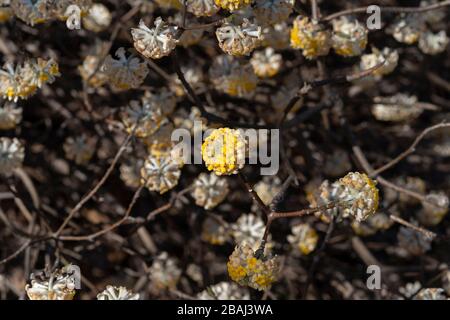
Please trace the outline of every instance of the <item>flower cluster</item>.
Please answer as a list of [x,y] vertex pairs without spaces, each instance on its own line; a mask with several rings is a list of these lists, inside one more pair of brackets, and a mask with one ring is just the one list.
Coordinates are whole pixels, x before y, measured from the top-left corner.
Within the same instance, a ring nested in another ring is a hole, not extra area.
[[314,228],[313,228],[308,224],[299,224],[294,226],[293,225],[291,232],[293,233],[287,237],[288,240],[292,247],[298,250],[301,254],[306,255],[310,254],[316,247],[319,238],[317,233]]
[[72,160],[78,165],[84,165],[88,163],[92,157],[95,151],[95,147],[97,143],[97,139],[84,135],[73,137],[68,137],[65,142],[63,146],[67,159]]
[[214,0],[187,0],[186,3],[187,11],[195,15],[200,17],[205,16],[211,16],[218,12],[220,8],[216,5]]
[[167,252],[161,252],[155,259],[149,270],[150,275],[150,279],[155,287],[161,289],[171,289],[175,288],[179,280],[181,274],[181,270],[177,267],[177,261],[173,258],[169,256]]
[[230,227],[223,222],[211,217],[207,217],[204,221],[202,225],[202,231],[201,236],[202,240],[210,244],[215,245],[223,245],[231,239]]
[[24,148],[21,142],[16,138],[0,137],[0,175],[8,175],[12,174],[13,170],[17,168],[21,167],[24,160]]
[[417,217],[420,223],[429,226],[433,226],[439,224],[443,219],[449,210],[449,197],[445,193],[441,192],[431,192],[425,197],[425,201],[422,202],[422,208],[419,212]]
[[192,196],[195,200],[196,204],[208,210],[212,209],[222,202],[226,197],[228,193],[228,184],[226,179],[221,178],[214,174],[209,174],[201,173],[195,181],[194,180],[193,187]]
[[0,108],[0,130],[9,130],[13,129],[21,122],[22,118],[22,108],[16,106],[16,104],[9,102],[4,102],[3,106],[1,107]]
[[250,54],[258,45],[261,37],[261,27],[251,23],[245,18],[244,21],[241,25],[236,25],[229,22],[224,23],[221,27],[217,28],[216,32],[216,36],[218,40],[221,49],[228,54],[236,56],[241,56]]
[[274,76],[281,70],[283,60],[281,54],[276,54],[274,48],[268,47],[263,51],[258,51],[253,54],[250,62],[256,75],[261,78],[269,78]]
[[332,45],[331,36],[331,32],[327,30],[321,25],[314,21],[310,21],[307,17],[298,16],[294,21],[290,36],[291,42],[291,46],[296,49],[301,49],[304,57],[308,59],[313,59],[320,56],[327,56]]
[[332,44],[333,48],[337,54],[347,57],[357,56],[361,55],[366,47],[368,40],[368,32],[366,28],[356,20],[357,19],[352,20],[346,16],[344,16],[339,19],[332,21],[333,27]]
[[197,295],[198,299],[203,300],[249,300],[250,298],[248,292],[241,288],[237,285],[235,283],[222,281],[224,282],[218,283],[209,287],[205,290],[201,292]]
[[98,294],[97,297],[98,300],[139,300],[139,294],[134,293],[130,290],[125,287],[120,287],[112,286],[108,285],[105,290]]
[[405,121],[410,121],[415,119],[420,116],[423,111],[423,109],[417,104],[418,100],[416,96],[412,96],[400,93],[396,94],[396,95],[388,97],[375,97],[374,100],[375,104],[373,104],[371,109],[372,113],[377,120],[382,121],[398,122]]
[[175,159],[167,155],[157,156],[149,155],[146,159],[143,166],[141,170],[142,184],[146,185],[147,188],[152,191],[157,191],[162,194],[175,187],[178,183],[181,173],[180,167],[180,163]]
[[293,9],[293,2],[290,0],[256,0],[253,5],[253,11],[259,23],[266,25],[271,25],[282,22],[286,21],[291,13]]
[[250,4],[251,2],[251,0],[214,0],[216,5],[221,8],[225,9],[229,11],[235,11],[240,9]]
[[30,300],[72,300],[75,294],[75,280],[74,276],[66,271],[66,268],[62,268],[61,270],[57,269],[48,276],[44,274],[38,277],[33,274],[31,276],[31,285],[27,284],[25,288],[27,295]]

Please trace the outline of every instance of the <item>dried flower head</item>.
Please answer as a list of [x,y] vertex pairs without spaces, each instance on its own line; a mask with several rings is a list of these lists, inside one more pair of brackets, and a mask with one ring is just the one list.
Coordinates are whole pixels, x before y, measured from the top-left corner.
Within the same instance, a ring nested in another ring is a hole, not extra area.
[[105,290],[98,294],[97,296],[97,300],[139,300],[139,294],[134,293],[130,290],[125,287],[119,286],[121,287],[112,286],[108,285]]
[[220,7],[229,11],[235,11],[245,7],[246,6],[250,4],[252,0],[214,0],[216,5]]
[[308,59],[312,59],[320,56],[324,56],[328,55],[331,45],[331,32],[327,30],[321,25],[313,21],[312,22],[306,17],[298,16],[294,21],[293,27],[291,31],[291,46],[296,49],[301,49],[303,56]]
[[115,56],[119,59],[115,59],[108,55],[105,59],[102,70],[108,77],[109,82],[113,89],[120,91],[123,90],[127,90],[131,88],[138,88],[142,84],[148,73],[148,68],[146,63],[141,61],[139,58],[131,54],[127,58],[125,49],[122,47],[116,51]]
[[100,3],[94,3],[90,8],[87,15],[82,18],[83,26],[88,30],[95,32],[99,32],[103,31],[107,29],[111,23],[112,17],[110,12],[108,8],[104,5]]
[[211,174],[201,173],[195,181],[194,180],[193,186],[194,188],[191,194],[194,199],[197,205],[203,207],[208,210],[212,209],[222,202],[226,197],[229,191],[228,186],[227,180],[219,177],[215,174]]
[[165,118],[160,107],[151,103],[148,99],[144,97],[141,102],[132,100],[127,107],[121,114],[122,121],[128,133],[133,133],[138,137],[145,138],[151,135],[157,131],[161,126]]
[[400,287],[399,290],[399,292],[407,298],[411,298],[417,294],[421,289],[422,287],[420,283],[421,282],[415,281],[417,282],[407,283],[404,287]]
[[231,96],[244,97],[251,97],[254,93],[258,83],[258,79],[253,70],[252,66],[249,64],[240,65],[239,61],[230,56],[225,55],[221,55],[216,57],[209,71],[209,76],[216,90],[223,92]]
[[300,224],[293,226],[291,232],[293,233],[287,237],[288,240],[292,247],[298,250],[301,254],[306,255],[310,254],[316,247],[319,238],[317,232],[310,225],[305,223],[306,224]]
[[141,170],[143,166],[144,162],[144,161],[140,159],[136,159],[132,158],[133,159],[128,160],[128,162],[121,165],[120,168],[120,176],[122,180],[128,187],[132,188],[136,188],[140,186],[141,184]]
[[156,287],[160,289],[174,289],[178,283],[181,273],[181,271],[177,265],[177,260],[169,256],[167,252],[161,252],[155,259],[149,271],[151,280]]
[[423,289],[422,289],[415,295],[414,300],[447,300],[447,299],[444,293],[444,289],[440,288],[425,288]]
[[277,258],[265,256],[260,258],[256,258],[252,246],[246,243],[244,243],[236,246],[227,263],[228,273],[231,279],[241,285],[248,286],[257,290],[266,290],[276,281],[279,271],[279,263]]
[[380,67],[374,70],[372,74],[376,77],[380,77],[392,73],[398,65],[399,57],[398,51],[386,47],[381,51],[374,47],[372,47],[372,54],[366,54],[362,55],[360,65],[360,70],[367,70],[376,66],[383,62],[385,63]]
[[434,33],[430,31],[424,32],[420,37],[418,46],[423,53],[431,55],[436,55],[441,53],[445,51],[450,41],[445,31],[443,30],[437,33]]
[[269,47],[262,51],[254,52],[250,61],[251,64],[256,75],[261,78],[267,78],[272,77],[277,74],[280,70],[282,65],[283,59],[281,54],[276,54],[273,48]]
[[134,45],[137,51],[141,53],[144,57],[152,59],[159,59],[170,54],[175,49],[177,42],[176,35],[177,27],[171,26],[163,21],[161,17],[158,17],[154,23],[154,28],[151,29],[146,26],[142,19],[139,23],[139,27],[130,29],[134,41]]
[[338,19],[332,21],[333,26],[332,45],[334,49],[337,54],[342,56],[349,57],[357,56],[361,55],[366,47],[368,40],[368,32],[366,28],[355,19],[351,19],[346,16],[344,16]]
[[44,274],[39,277],[32,274],[31,277],[31,285],[27,284],[25,288],[27,295],[30,300],[72,300],[75,294],[75,280],[74,276],[66,271],[66,267],[60,270],[58,269],[53,272],[49,276]]
[[181,173],[178,161],[168,155],[161,156],[157,157],[150,155],[145,161],[142,169],[141,170],[142,183],[145,184],[148,189],[152,191],[157,191],[162,194],[175,187],[178,183]]
[[102,58],[107,50],[109,45],[105,42],[98,41],[89,51],[89,52],[83,61],[83,64],[78,67],[78,69],[83,80],[90,86],[97,88],[103,85],[108,81],[108,77],[101,69]]
[[266,24],[270,25],[286,21],[291,13],[293,9],[293,1],[289,0],[257,0],[252,4],[254,14],[259,23]]
[[[397,237],[398,243],[400,248],[406,251],[406,253],[415,256],[419,256],[423,254],[427,251],[430,250],[431,246],[432,239],[425,236],[425,235],[410,228],[405,227],[401,227],[398,232]],[[413,224],[417,225],[417,222],[413,221]]]
[[246,145],[246,141],[240,130],[238,130],[227,128],[215,129],[204,141],[202,147],[202,157],[208,169],[218,175],[229,175],[236,174],[241,169],[242,169],[245,163]]
[[448,212],[449,208],[449,197],[443,192],[430,192],[425,198],[426,201],[423,201],[422,204],[423,208],[419,211],[417,217],[420,223],[429,226],[433,226],[439,224],[443,219]]
[[68,137],[64,143],[63,148],[65,152],[66,158],[73,161],[78,165],[84,165],[88,163],[92,157],[96,149],[95,147],[97,143],[97,138],[89,137],[84,134],[76,137]]
[[206,16],[211,16],[215,14],[219,11],[220,8],[216,5],[214,0],[187,0],[186,3],[187,11],[199,17]]
[[205,290],[201,292],[197,295],[198,299],[203,300],[249,300],[250,296],[247,291],[232,282],[223,281],[223,282],[218,283],[209,287]]
[[24,148],[20,141],[16,138],[0,137],[0,175],[8,175],[12,174],[14,169],[21,167],[24,160]]
[[4,102],[3,106],[0,109],[0,130],[9,130],[13,129],[21,122],[22,116],[22,108],[16,106],[16,104],[9,102]]
[[11,0],[10,6],[13,11],[14,15],[23,21],[32,26],[36,24],[42,23],[52,18],[51,17],[52,12],[49,9],[47,5],[47,0]]
[[211,217],[207,217],[204,221],[202,225],[202,231],[201,236],[202,240],[213,245],[222,245],[229,241],[231,237],[230,238],[229,226],[219,222],[217,219]]
[[261,240],[263,236],[265,228],[265,225],[261,218],[251,213],[249,214],[242,214],[236,222],[232,225],[233,235],[237,243],[246,243],[252,245]]
[[371,111],[375,118],[380,121],[400,122],[405,121],[410,121],[415,119],[420,116],[423,111],[423,109],[417,105],[418,100],[416,96],[412,96],[400,93],[396,94],[396,95],[388,97],[375,97],[374,100],[375,104],[372,107]]
[[247,55],[251,53],[257,46],[261,37],[261,27],[258,26],[245,19],[241,25],[236,25],[229,22],[225,22],[222,26],[216,29],[216,36],[218,40],[220,48],[226,53],[231,55],[238,56]]
[[401,14],[393,23],[387,30],[388,33],[393,35],[394,38],[399,42],[411,45],[418,41],[422,31],[423,25],[423,20],[421,16],[417,14],[409,14],[407,15]]

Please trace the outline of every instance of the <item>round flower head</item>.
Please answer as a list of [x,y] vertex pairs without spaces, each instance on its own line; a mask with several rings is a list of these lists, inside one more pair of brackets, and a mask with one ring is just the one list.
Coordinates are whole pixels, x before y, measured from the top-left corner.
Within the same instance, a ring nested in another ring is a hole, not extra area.
[[250,287],[257,290],[267,290],[276,281],[279,271],[279,263],[276,257],[268,257],[264,256],[260,258],[255,257],[255,254],[252,247],[248,244],[245,243],[240,245],[236,246],[228,261],[227,265],[228,273],[231,279],[241,285]]
[[397,18],[394,22],[387,30],[388,33],[393,35],[394,38],[399,42],[404,43],[410,45],[415,43],[418,41],[421,34],[423,25],[423,21],[422,17],[416,14],[412,14],[406,15],[402,14],[401,16]]
[[264,51],[260,51],[254,52],[250,62],[256,75],[261,78],[268,78],[273,76],[277,74],[281,68],[283,59],[281,54],[276,54],[273,48],[268,47]]
[[83,63],[78,69],[83,80],[88,83],[91,87],[98,88],[108,81],[108,76],[103,72],[99,66],[102,62],[102,58],[107,49],[108,46],[106,42],[97,42],[90,50],[89,54],[84,58]]
[[291,30],[291,46],[296,49],[301,49],[304,57],[308,59],[312,59],[320,56],[324,56],[328,55],[331,45],[331,32],[315,22],[311,22],[307,17],[298,16],[294,21],[293,27]]
[[418,218],[419,222],[425,225],[429,226],[433,226],[439,224],[443,219],[448,212],[449,208],[449,198],[445,193],[441,192],[433,192],[428,194],[425,199],[422,203],[423,208],[418,212]]
[[130,29],[134,41],[134,45],[137,51],[141,53],[144,57],[152,59],[159,59],[170,54],[175,49],[177,42],[176,35],[177,27],[169,25],[163,21],[161,17],[158,17],[154,23],[155,27],[151,29],[146,26],[142,19],[139,23],[139,27]]
[[205,290],[201,292],[196,297],[201,300],[249,300],[250,298],[248,292],[241,288],[237,285],[235,283],[222,281],[222,282],[218,283],[209,287]]
[[78,165],[84,165],[88,163],[92,157],[96,149],[95,147],[97,143],[96,138],[90,138],[84,135],[74,137],[68,137],[65,142],[63,146],[65,153],[67,159],[72,160]]
[[419,47],[422,52],[429,55],[436,55],[441,53],[445,51],[447,47],[449,42],[449,38],[447,37],[446,32],[443,30],[438,33],[435,33],[428,31],[424,33],[420,36],[419,43]]
[[356,172],[352,172],[335,182],[334,185],[336,191],[340,202],[344,202],[343,215],[344,217],[349,216],[360,222],[366,219],[375,213],[378,209],[379,195],[378,190],[376,187],[376,182],[370,179],[367,175]]
[[421,289],[414,297],[414,300],[447,300],[447,299],[444,293],[444,289],[440,288],[423,288],[425,289]]
[[341,56],[350,57],[361,55],[366,47],[368,40],[368,32],[366,28],[355,19],[351,19],[346,16],[340,18],[332,21],[333,26],[332,45],[336,53]]
[[261,46],[266,47],[271,47],[277,50],[283,50],[288,48],[290,44],[290,40],[289,31],[288,25],[284,22],[283,23],[279,23],[272,26],[267,26],[262,29],[261,42]]
[[122,47],[116,51],[115,56],[119,59],[115,59],[108,55],[105,59],[102,70],[107,76],[111,86],[115,90],[127,90],[131,88],[138,88],[142,84],[148,73],[148,68],[146,63],[141,61],[140,59],[132,55],[127,58],[125,49]]
[[254,93],[257,86],[258,80],[250,64],[241,65],[239,61],[230,56],[225,55],[221,55],[216,57],[209,71],[209,75],[210,79],[214,85],[216,90],[223,92],[231,96],[244,97],[251,97]]
[[204,221],[202,225],[202,231],[201,236],[202,240],[213,245],[222,245],[229,241],[230,241],[230,236],[229,229],[228,225],[224,225],[215,219],[208,216]]
[[18,139],[14,138],[0,137],[0,175],[8,175],[12,174],[13,170],[17,168],[21,167],[24,160],[24,148]]
[[157,157],[150,155],[145,161],[142,169],[141,170],[142,183],[146,185],[149,190],[153,191],[157,191],[162,194],[175,187],[178,183],[181,173],[178,161],[170,156],[163,156]]
[[208,169],[218,175],[229,175],[236,174],[241,169],[242,169],[245,163],[246,143],[245,139],[241,132],[238,130],[227,128],[220,128],[214,130],[205,140],[202,146],[202,157]]
[[152,104],[144,97],[141,102],[133,100],[129,104],[125,110],[121,114],[122,121],[128,133],[135,133],[133,134],[140,138],[145,138],[153,134],[158,130],[165,119],[161,109],[159,107]]
[[238,56],[247,55],[251,53],[257,46],[261,37],[261,27],[251,23],[245,18],[241,25],[235,25],[226,21],[221,27],[217,28],[216,32],[216,36],[218,40],[220,48],[225,52],[231,55]]
[[286,21],[291,13],[293,9],[293,2],[290,0],[256,0],[252,6],[253,7],[253,11],[259,23],[272,25],[278,23]]
[[[432,239],[428,238],[423,234],[416,231],[410,228],[405,227],[401,227],[397,235],[398,244],[401,249],[406,251],[407,254],[415,256],[419,256],[423,255],[426,251],[430,250],[431,246]],[[417,225],[417,222],[414,221],[413,224]]]
[[157,256],[149,270],[150,278],[153,283],[157,288],[162,289],[174,289],[179,279],[181,274],[181,270],[177,266],[177,261],[173,258],[169,257],[168,252],[163,252]]
[[36,277],[33,273],[31,276],[31,285],[27,284],[25,288],[27,295],[30,300],[72,300],[75,294],[75,279],[73,275],[66,272],[65,273],[64,268],[61,270],[56,270],[49,276],[42,275],[41,277]]
[[87,16],[83,17],[82,22],[83,20],[83,26],[88,30],[95,32],[99,32],[103,31],[107,29],[111,23],[112,17],[110,12],[107,7],[99,3],[94,3],[90,8]]
[[416,282],[405,283],[407,284],[403,287],[401,287],[400,286],[399,291],[403,296],[407,298],[411,298],[417,294],[421,289],[422,287],[420,283],[421,282],[416,281]]
[[380,121],[400,122],[405,121],[410,121],[415,119],[420,116],[423,111],[424,110],[417,105],[417,97],[399,93],[389,97],[375,97],[374,100],[375,103],[372,107],[371,111],[375,118]]
[[371,54],[366,54],[362,55],[360,65],[360,70],[367,70],[376,66],[383,62],[385,63],[380,67],[373,71],[372,74],[376,77],[380,77],[392,73],[398,65],[399,56],[397,51],[386,47],[381,51],[374,47],[373,46]]
[[122,180],[128,187],[133,188],[138,188],[141,184],[141,170],[143,166],[144,162],[143,160],[139,159],[133,159],[126,163],[122,164],[120,167],[120,176]]
[[10,6],[13,11],[14,15],[23,21],[32,26],[36,24],[42,23],[50,19],[51,19],[51,12],[48,7],[47,0],[11,0]]
[[212,209],[222,202],[226,197],[228,193],[228,184],[226,179],[221,178],[214,174],[209,174],[201,173],[198,177],[193,184],[194,188],[192,192],[192,196],[195,200],[196,205],[203,207],[208,210]]
[[246,6],[250,4],[252,0],[214,0],[216,5],[220,7],[229,11],[235,11],[245,7]]
[[3,106],[0,109],[0,130],[10,130],[15,128],[20,122],[22,118],[22,108],[18,107],[13,103],[7,102],[5,102]]
[[232,228],[233,232],[233,236],[237,243],[247,243],[252,245],[261,240],[263,236],[265,229],[265,225],[261,218],[253,214],[244,214],[239,217],[239,219],[233,224]]
[[298,224],[292,228],[292,235],[289,235],[287,238],[290,244],[300,252],[301,254],[306,255],[310,254],[316,247],[319,238],[317,232],[308,224]]
[[136,294],[129,290],[125,287],[117,287],[108,285],[105,290],[98,294],[97,296],[97,300],[139,300],[139,294]]
[[206,16],[211,16],[215,14],[219,11],[220,8],[215,4],[214,0],[187,0],[186,3],[187,11],[199,17]]

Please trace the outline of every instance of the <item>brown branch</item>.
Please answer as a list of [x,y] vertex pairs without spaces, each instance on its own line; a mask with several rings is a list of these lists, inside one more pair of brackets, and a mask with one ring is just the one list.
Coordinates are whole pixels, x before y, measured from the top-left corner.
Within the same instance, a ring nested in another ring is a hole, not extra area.
[[437,234],[424,228],[417,226],[397,216],[391,214],[390,217],[390,219],[396,222],[414,230],[422,234],[428,238],[431,239],[433,239],[437,237]]

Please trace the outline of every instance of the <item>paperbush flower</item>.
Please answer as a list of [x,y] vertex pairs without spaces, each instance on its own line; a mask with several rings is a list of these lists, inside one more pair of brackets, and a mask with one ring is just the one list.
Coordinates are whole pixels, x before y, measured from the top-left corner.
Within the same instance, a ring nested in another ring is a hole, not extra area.
[[425,289],[421,289],[417,295],[415,295],[414,300],[447,300],[447,299],[444,293],[444,289],[440,288],[423,288]]
[[139,300],[139,294],[134,293],[130,290],[125,287],[120,287],[112,286],[108,285],[105,290],[98,294],[97,296],[97,300]]
[[397,51],[386,47],[381,51],[374,47],[372,47],[372,54],[366,54],[362,55],[361,59],[360,68],[362,70],[367,70],[376,66],[383,62],[383,65],[372,72],[373,76],[380,77],[392,73],[398,65],[399,56]]
[[106,51],[108,46],[106,42],[97,42],[89,51],[88,55],[84,58],[83,63],[78,69],[83,80],[89,84],[87,85],[97,88],[103,85],[108,81],[108,77],[101,69],[102,58]]
[[113,59],[110,54],[106,57],[101,70],[107,75],[109,82],[113,89],[120,91],[121,90],[127,90],[131,88],[138,88],[142,84],[148,73],[148,69],[147,64],[131,54],[129,57],[126,57],[126,50],[122,47],[116,51],[115,56],[119,59]]
[[22,108],[18,107],[13,103],[9,102],[4,102],[3,106],[0,109],[0,130],[9,130],[13,129],[21,122],[22,116]]
[[255,184],[254,189],[257,193],[258,195],[265,205],[269,205],[281,189],[282,183],[280,179],[277,177],[267,176],[262,179],[262,180]]
[[17,138],[0,137],[0,175],[8,175],[12,174],[14,169],[21,167],[24,159],[24,147]]
[[214,174],[209,174],[201,173],[195,181],[194,180],[193,186],[194,188],[191,194],[194,199],[196,204],[208,210],[212,209],[222,202],[226,197],[228,193],[228,184],[226,179],[221,178]]
[[36,277],[33,273],[31,276],[32,280],[31,285],[27,284],[25,288],[27,295],[30,300],[72,300],[75,294],[75,280],[74,276],[64,271],[64,268],[60,270],[55,270],[50,276],[46,276]]
[[244,21],[241,25],[235,25],[229,22],[225,22],[222,26],[216,29],[216,36],[218,40],[220,48],[225,52],[231,55],[239,56],[246,55],[250,54],[256,47],[259,43],[261,36],[261,27],[251,23],[245,18]]
[[222,245],[229,241],[230,241],[230,234],[228,225],[224,225],[215,219],[211,217],[207,217],[204,221],[202,225],[202,231],[201,236],[202,240],[213,245]]
[[95,32],[100,32],[107,29],[111,23],[112,17],[110,12],[107,7],[100,3],[94,3],[90,8],[87,15],[82,19],[83,25],[86,29]]
[[421,51],[426,54],[432,55],[436,55],[441,53],[445,51],[449,43],[449,39],[446,33],[443,29],[441,32],[435,33],[428,31],[422,34],[421,34],[418,45]]
[[254,13],[259,23],[266,24],[270,24],[270,25],[286,21],[291,13],[293,9],[293,1],[289,0],[256,0],[252,5]]
[[248,286],[257,290],[267,290],[276,281],[279,271],[279,263],[276,257],[268,257],[256,258],[252,247],[248,244],[244,243],[236,246],[227,263],[228,273],[231,279],[241,285]]
[[307,17],[298,16],[294,21],[293,27],[291,30],[291,34],[290,38],[291,42],[291,46],[295,49],[301,49],[304,57],[308,59],[312,59],[320,56],[324,56],[328,55],[331,45],[331,32],[327,30],[321,25],[315,22],[311,22]]
[[121,114],[122,121],[128,133],[134,132],[134,135],[141,138],[145,138],[151,135],[157,131],[160,127],[165,119],[163,114],[161,108],[151,103],[144,97],[141,102],[134,100],[129,103],[129,104]]
[[151,29],[146,26],[142,19],[139,23],[139,27],[130,29],[134,41],[134,45],[137,51],[141,53],[144,57],[152,59],[159,59],[170,54],[175,49],[177,42],[176,35],[177,27],[169,25],[163,21],[161,17],[158,17],[154,23],[154,28]]
[[233,235],[237,243],[247,243],[252,245],[261,240],[263,236],[265,228],[265,225],[261,218],[260,218],[255,215],[250,213],[251,214],[245,214],[241,215],[237,221],[232,225]]
[[281,68],[283,60],[281,54],[276,54],[273,48],[268,47],[264,51],[260,51],[254,52],[250,62],[256,75],[261,78],[268,78],[273,76],[277,74]]
[[197,295],[198,299],[203,300],[249,300],[250,298],[248,292],[241,288],[237,285],[235,283],[223,281],[223,282],[218,283],[209,287],[205,290],[201,292]]
[[223,55],[216,57],[209,71],[209,76],[214,85],[216,90],[223,92],[231,96],[244,97],[249,97],[253,95],[257,86],[258,80],[250,64],[245,64],[241,65],[239,61],[230,56]]
[[157,191],[162,194],[175,187],[178,183],[181,173],[178,162],[173,158],[167,155],[163,156],[157,157],[150,155],[145,161],[142,169],[141,170],[142,183],[144,183],[149,190],[153,191]]
[[366,28],[355,19],[351,19],[346,16],[340,18],[332,21],[333,26],[332,45],[334,49],[337,54],[342,56],[349,57],[361,55],[366,47],[368,40],[368,32]]
[[[419,256],[423,254],[431,248],[431,244],[432,240],[421,233],[409,228],[405,227],[401,227],[397,235],[398,243],[400,248],[406,251],[406,253],[415,256]],[[417,225],[417,222],[413,221],[413,224]]]
[[94,138],[90,138],[83,134],[83,135],[75,137],[68,137],[65,142],[63,146],[65,153],[67,159],[72,160],[78,165],[84,165],[88,163],[92,157],[96,149],[97,140]]
[[47,6],[47,0],[11,0],[11,8],[16,16],[23,21],[32,26],[39,23],[42,23],[51,18],[51,12]]
[[208,169],[218,175],[227,175],[236,174],[241,169],[242,169],[245,163],[246,143],[245,139],[241,132],[238,130],[226,128],[220,128],[214,130],[205,140],[202,146],[202,157]]
[[448,212],[449,208],[449,198],[445,193],[441,192],[433,192],[428,194],[425,199],[422,203],[423,208],[419,212],[417,217],[420,223],[429,226],[433,226],[439,224],[443,219]]
[[387,30],[388,33],[392,34],[395,39],[399,42],[411,45],[418,41],[422,31],[423,24],[423,20],[421,16],[417,14],[409,14],[407,15],[401,14]]
[[169,256],[167,252],[161,252],[155,259],[149,270],[150,278],[154,285],[159,289],[174,289],[178,282],[181,274],[181,270],[177,267],[177,261],[173,258]]
[[177,102],[177,100],[173,92],[164,87],[157,90],[150,91],[146,91],[142,100],[144,104],[152,105],[152,109],[159,109],[165,115],[170,115],[175,109]]
[[128,162],[121,165],[120,168],[120,176],[122,180],[128,187],[135,188],[139,187],[141,184],[141,170],[143,166],[144,162],[143,160],[139,159],[135,159],[131,158],[133,159],[128,160]]
[[246,6],[251,3],[252,0],[214,0],[216,5],[220,7],[229,11],[235,11],[240,9]]
[[206,16],[211,16],[215,14],[219,11],[220,8],[216,5],[214,0],[187,0],[186,3],[187,11],[199,17]]
[[423,111],[423,109],[416,105],[418,101],[416,96],[411,96],[400,93],[396,94],[396,95],[388,97],[375,97],[374,100],[375,104],[371,108],[372,113],[377,120],[382,121],[398,122],[405,121],[410,121],[415,119],[420,116]]
[[300,224],[293,226],[291,232],[293,233],[287,237],[288,240],[292,247],[298,250],[301,254],[306,255],[310,254],[316,247],[319,238],[317,232],[308,224]]

